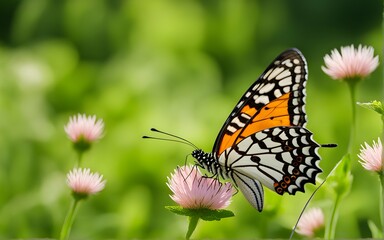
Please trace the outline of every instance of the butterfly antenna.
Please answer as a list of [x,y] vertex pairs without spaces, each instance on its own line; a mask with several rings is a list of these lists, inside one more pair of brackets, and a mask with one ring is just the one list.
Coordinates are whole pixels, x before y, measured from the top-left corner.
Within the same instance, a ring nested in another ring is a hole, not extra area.
[[160,140],[176,142],[185,144],[191,146],[196,149],[198,149],[198,147],[191,142],[181,137],[162,131],[159,130],[154,128],[149,129],[154,132],[160,133],[168,136],[172,137],[172,138],[163,138],[148,136],[144,136],[141,138],[147,139],[151,139]]
[[330,148],[338,147],[337,146],[337,144],[332,143],[330,144],[321,144],[321,147]]

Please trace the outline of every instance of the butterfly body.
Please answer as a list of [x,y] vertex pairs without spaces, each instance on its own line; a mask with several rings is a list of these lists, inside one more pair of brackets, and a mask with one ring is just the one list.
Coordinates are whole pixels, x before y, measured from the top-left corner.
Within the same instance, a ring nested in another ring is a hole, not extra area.
[[227,119],[217,137],[211,153],[206,153],[200,149],[192,152],[192,156],[196,159],[197,164],[212,174],[231,179],[253,206],[261,212],[263,208],[264,198],[263,185],[279,194],[294,194],[298,191],[304,192],[304,185],[309,182],[315,184],[316,175],[322,171],[318,165],[320,158],[317,152],[320,145],[313,140],[311,132],[304,127],[307,120],[305,112],[305,88],[307,77],[307,66],[304,56],[296,49],[289,49],[278,56],[244,94]]

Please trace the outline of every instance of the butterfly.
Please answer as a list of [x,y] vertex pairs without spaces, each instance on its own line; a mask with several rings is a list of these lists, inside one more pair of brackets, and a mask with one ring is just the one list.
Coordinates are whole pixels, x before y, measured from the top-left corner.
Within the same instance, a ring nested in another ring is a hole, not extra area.
[[[305,89],[308,73],[306,60],[299,50],[293,48],[285,51],[278,55],[255,82],[248,89],[241,98],[223,125],[215,141],[212,152],[205,152],[197,147],[191,154],[195,159],[196,164],[210,173],[214,176],[230,179],[243,194],[250,204],[259,211],[263,211],[264,199],[264,186],[281,195],[285,193],[293,195],[297,192],[304,192],[304,184],[309,183],[315,184],[316,176],[323,171],[319,166],[320,157],[317,150],[321,147],[335,147],[335,144],[320,145],[313,140],[313,135],[305,126],[307,119],[305,108],[305,101],[306,93]],[[196,146],[182,138],[177,137],[191,145]]]

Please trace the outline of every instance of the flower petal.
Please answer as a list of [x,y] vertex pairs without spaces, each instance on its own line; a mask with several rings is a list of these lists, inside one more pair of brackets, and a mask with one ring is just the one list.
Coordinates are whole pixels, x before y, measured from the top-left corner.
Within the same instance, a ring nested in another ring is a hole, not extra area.
[[186,166],[182,167],[179,167],[172,173],[170,178],[168,178],[168,186],[173,193],[170,198],[184,208],[196,209],[201,208],[205,208],[214,210],[217,209],[223,209],[229,205],[233,193],[233,189],[231,183],[220,183],[217,179],[213,178],[203,177],[196,167],[190,166]]
[[67,174],[67,183],[74,193],[86,195],[90,195],[95,194],[103,190],[105,186],[106,181],[104,179],[103,181],[103,176],[98,173],[92,173],[89,168],[84,169],[80,168],[76,168],[72,170]]
[[361,145],[360,154],[358,154],[358,158],[359,157],[361,161],[359,161],[361,164],[366,170],[381,173],[383,169],[382,150],[382,144],[380,138],[378,138],[377,144],[374,140],[372,147],[367,143],[365,141],[365,146]]
[[316,230],[318,230],[324,226],[324,215],[321,209],[319,208],[313,208],[311,209],[310,209],[302,215],[297,226],[296,232],[302,235],[309,237],[313,237],[315,233]]
[[374,56],[374,49],[370,47],[359,45],[356,50],[352,44],[351,46],[341,47],[340,53],[337,49],[332,50],[330,55],[325,55],[324,60],[325,66],[321,67],[324,72],[332,78],[341,80],[343,79],[352,78],[365,77],[369,75],[378,67],[379,63],[378,56]]
[[104,123],[102,119],[97,120],[95,115],[87,117],[85,114],[77,114],[79,115],[70,117],[68,124],[64,126],[65,131],[72,142],[77,142],[83,140],[87,142],[92,142],[96,140],[101,138],[103,133],[104,127]]

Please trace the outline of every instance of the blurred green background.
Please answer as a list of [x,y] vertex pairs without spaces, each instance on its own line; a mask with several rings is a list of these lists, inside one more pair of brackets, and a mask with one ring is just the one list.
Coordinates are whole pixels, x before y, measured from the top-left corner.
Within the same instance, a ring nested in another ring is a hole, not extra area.
[[[346,151],[351,117],[349,96],[346,84],[331,80],[321,70],[324,55],[341,46],[360,43],[373,46],[377,55],[382,52],[382,1],[320,0],[316,1],[282,0],[235,1],[115,0],[33,0],[1,0],[0,6],[0,238],[34,238],[57,237],[71,201],[70,192],[65,183],[65,174],[75,165],[76,155],[62,128],[71,115],[79,113],[95,114],[106,123],[106,134],[84,157],[84,165],[103,174],[107,181],[106,190],[82,203],[70,235],[75,239],[182,238],[187,230],[187,219],[168,212],[163,206],[174,204],[169,197],[170,192],[165,183],[166,178],[177,165],[182,165],[192,149],[180,144],[143,140],[140,136],[149,134],[149,128],[154,127],[185,137],[207,151],[211,149],[217,134],[226,118],[242,94],[261,73],[274,57],[287,48],[296,47],[303,52],[309,65],[309,80],[307,86],[307,102],[308,126],[319,143],[338,143],[338,149],[321,149],[322,160],[320,164],[324,171],[319,177],[324,178]],[[260,213],[253,209],[241,194],[237,194],[229,208],[237,216],[217,222],[201,222],[193,236],[197,238],[286,238],[315,186],[306,186],[307,193],[282,197],[266,189],[264,212]],[[349,238],[370,237],[367,221],[371,220],[379,225],[379,183],[376,175],[364,171],[354,155],[352,167],[354,182],[351,193],[343,203],[336,236]],[[380,135],[382,128],[379,115],[358,107],[356,153],[364,140],[370,143]],[[383,98],[381,66],[370,78],[358,85],[357,100],[363,102]],[[322,207],[328,218],[332,204],[332,193],[325,185],[309,205]]]

